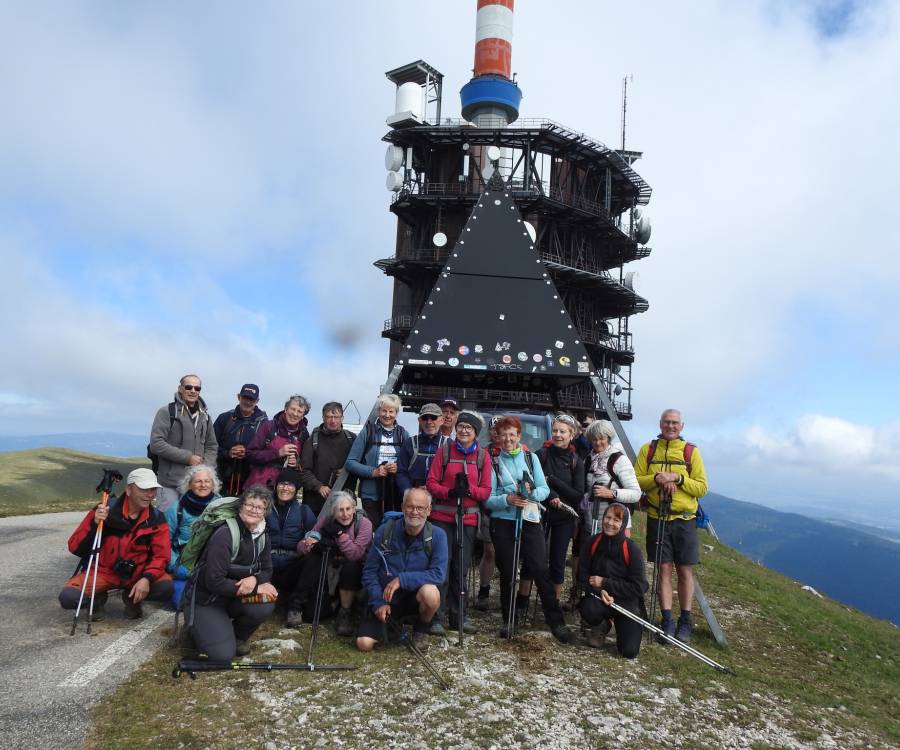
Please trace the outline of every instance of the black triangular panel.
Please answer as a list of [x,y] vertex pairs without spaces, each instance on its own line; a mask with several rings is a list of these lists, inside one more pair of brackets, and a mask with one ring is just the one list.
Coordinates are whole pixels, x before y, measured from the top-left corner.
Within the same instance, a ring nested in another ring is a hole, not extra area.
[[[588,355],[509,193],[490,189],[481,195],[402,350],[403,381],[452,385],[462,376],[466,381],[494,379],[491,375],[519,375],[531,390],[536,387],[553,391],[591,376]],[[505,379],[511,388],[515,379]],[[414,378],[411,370],[419,371]]]

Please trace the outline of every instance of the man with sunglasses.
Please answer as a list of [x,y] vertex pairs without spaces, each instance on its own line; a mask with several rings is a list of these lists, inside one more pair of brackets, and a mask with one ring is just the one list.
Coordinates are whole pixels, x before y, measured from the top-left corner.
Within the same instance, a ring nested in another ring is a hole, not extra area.
[[407,437],[398,450],[398,468],[395,482],[401,495],[408,489],[414,487],[424,487],[432,460],[447,438],[440,433],[443,420],[442,409],[435,403],[428,403],[421,408],[418,417],[419,433],[414,436]]
[[156,471],[160,487],[157,493],[156,506],[163,512],[180,498],[177,487],[190,465],[204,464],[215,468],[218,449],[218,445],[212,421],[208,413],[206,405],[200,395],[201,380],[196,374],[188,374],[181,378],[173,401],[157,410],[151,429],[149,451],[154,462],[159,462]]

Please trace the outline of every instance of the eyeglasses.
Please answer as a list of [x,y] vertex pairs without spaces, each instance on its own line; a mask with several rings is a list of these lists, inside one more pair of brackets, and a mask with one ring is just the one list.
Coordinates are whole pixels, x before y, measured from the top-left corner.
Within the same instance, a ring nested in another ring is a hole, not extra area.
[[571,425],[576,427],[576,420],[571,415],[565,414],[559,414],[554,417],[554,421],[560,421]]
[[405,511],[413,514],[423,515],[428,513],[429,509],[427,506],[405,506]]
[[676,420],[664,420],[663,419],[662,424],[671,425],[680,425],[681,423],[680,421]]
[[285,481],[281,481],[283,482],[278,482],[276,486],[279,488],[283,488],[287,489],[288,488],[296,490],[296,486],[291,482]]
[[420,415],[419,418],[420,419],[424,421],[436,421],[439,417],[432,415],[428,414],[430,415]]
[[201,385],[182,384],[182,388],[186,391],[195,391],[199,393],[201,390]]
[[266,508],[267,507],[253,504],[244,504],[242,507],[247,511],[261,514],[265,514]]
[[461,424],[457,424],[456,428],[457,432],[461,431],[470,431],[468,430],[474,431],[474,427],[466,422]]

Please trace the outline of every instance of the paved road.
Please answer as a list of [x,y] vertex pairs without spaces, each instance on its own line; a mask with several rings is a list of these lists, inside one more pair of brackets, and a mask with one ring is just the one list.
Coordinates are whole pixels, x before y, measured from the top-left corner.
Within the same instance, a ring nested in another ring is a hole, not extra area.
[[81,746],[88,726],[87,708],[112,690],[125,676],[154,652],[166,639],[158,626],[171,623],[172,614],[156,609],[157,605],[145,605],[145,618],[138,623],[122,620],[122,603],[114,596],[110,597],[106,619],[93,625],[93,636],[86,636],[83,623],[74,637],[69,636],[72,613],[66,613],[59,607],[56,597],[67,576],[73,571],[76,560],[68,551],[65,542],[83,515],[76,512],[0,518],[0,698],[0,743],[5,748],[72,748]]

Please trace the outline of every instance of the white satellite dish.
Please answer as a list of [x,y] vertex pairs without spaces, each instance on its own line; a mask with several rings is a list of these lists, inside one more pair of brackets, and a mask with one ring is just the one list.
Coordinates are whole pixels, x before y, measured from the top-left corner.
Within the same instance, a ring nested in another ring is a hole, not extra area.
[[623,281],[624,286],[633,292],[638,293],[639,274],[635,271],[625,273]]
[[441,232],[436,232],[433,237],[433,243],[435,246],[440,248],[445,246],[447,242],[447,237],[445,233]]
[[532,242],[535,242],[536,238],[536,231],[533,225],[529,221],[524,221],[523,223],[526,230],[527,231]]
[[402,166],[404,153],[401,147],[394,145],[388,145],[385,155],[385,168],[389,171],[396,171]]
[[639,244],[645,244],[648,242],[651,235],[651,223],[649,217],[645,216],[641,216],[636,227],[636,236],[635,238]]
[[401,173],[397,171],[388,171],[386,179],[386,188],[392,192],[398,192],[402,189],[403,183],[403,177]]
[[499,160],[501,156],[501,152],[500,148],[494,145],[490,145],[486,151],[487,157],[491,162],[495,162]]

